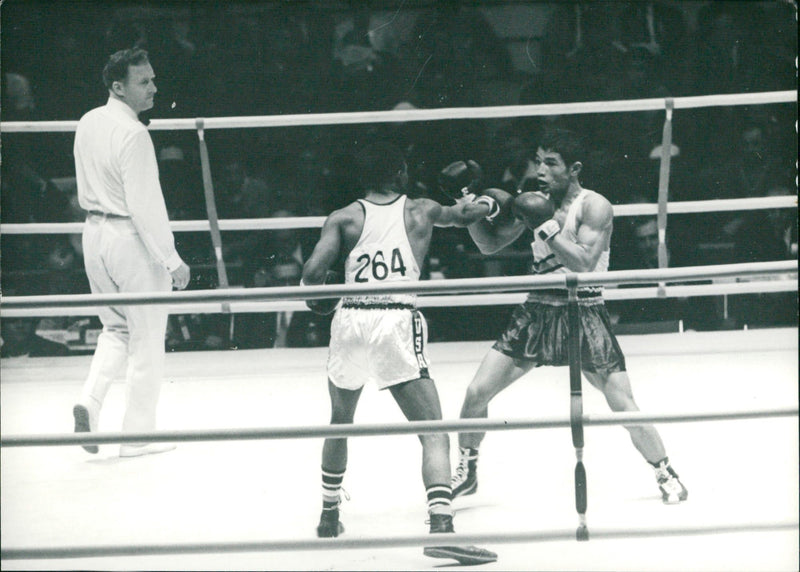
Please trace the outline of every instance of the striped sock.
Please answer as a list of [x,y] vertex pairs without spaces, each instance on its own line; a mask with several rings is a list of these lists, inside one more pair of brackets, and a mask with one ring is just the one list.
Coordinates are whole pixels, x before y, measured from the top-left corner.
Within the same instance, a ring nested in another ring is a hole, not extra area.
[[452,509],[451,505],[452,497],[452,491],[450,485],[435,484],[426,488],[428,513],[433,514],[443,514],[452,515]]
[[323,509],[335,509],[340,503],[340,496],[342,488],[342,484],[345,470],[335,471],[322,467],[322,485]]

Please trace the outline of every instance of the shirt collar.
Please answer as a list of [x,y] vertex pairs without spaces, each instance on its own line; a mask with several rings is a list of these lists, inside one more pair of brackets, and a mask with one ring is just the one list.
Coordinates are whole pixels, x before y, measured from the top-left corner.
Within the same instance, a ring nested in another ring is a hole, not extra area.
[[122,113],[126,115],[134,120],[138,121],[138,115],[125,103],[110,96],[106,105],[110,109]]

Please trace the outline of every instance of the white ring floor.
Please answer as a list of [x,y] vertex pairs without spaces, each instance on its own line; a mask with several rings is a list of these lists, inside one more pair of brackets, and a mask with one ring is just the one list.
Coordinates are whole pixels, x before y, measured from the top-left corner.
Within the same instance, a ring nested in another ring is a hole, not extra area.
[[[181,542],[227,542],[313,538],[320,506],[320,439],[180,443],[174,452],[135,459],[119,459],[117,446],[105,445],[93,456],[74,446],[2,449],[1,523],[3,549],[76,545]],[[588,525],[602,529],[797,520],[798,511],[798,418],[789,418],[665,424],[658,426],[673,464],[689,490],[689,501],[678,506],[663,505],[650,467],[639,456],[622,427],[586,427],[585,462],[588,480]],[[777,408],[798,404],[798,333],[796,328],[729,332],[665,334],[621,337],[637,402],[644,412]],[[160,430],[324,425],[330,416],[325,376],[326,348],[169,354],[160,407]],[[544,530],[577,527],[573,477],[575,455],[568,429],[500,431],[488,434],[481,447],[479,492],[455,501],[457,532],[469,533]],[[486,545],[500,554],[498,562],[476,567],[485,570],[749,571],[798,570],[798,530],[654,538]],[[341,508],[348,537],[426,534],[427,528],[418,439],[410,435],[350,438],[350,462],[344,484],[351,497]],[[310,551],[3,561],[2,570],[60,569],[217,570],[429,570],[452,564],[423,556],[421,547],[362,550]],[[72,432],[71,408],[87,372],[90,356],[59,358],[14,358],[1,361],[0,408],[3,435]],[[491,419],[569,415],[569,385],[567,368],[540,368],[499,394],[489,409]],[[431,344],[432,372],[439,388],[445,418],[457,418],[466,387],[491,342]],[[388,392],[365,388],[355,423],[395,423],[404,419]],[[119,431],[124,397],[124,383],[112,384],[100,422],[100,431]],[[601,394],[584,382],[584,413],[606,413],[608,409]],[[451,435],[451,455],[455,463],[458,442]]]

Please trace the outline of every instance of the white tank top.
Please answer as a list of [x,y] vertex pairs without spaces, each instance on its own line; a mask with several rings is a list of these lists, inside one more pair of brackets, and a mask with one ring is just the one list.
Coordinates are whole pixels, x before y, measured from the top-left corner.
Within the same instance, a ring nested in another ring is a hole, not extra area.
[[[359,240],[348,256],[345,262],[345,283],[378,283],[419,281],[420,269],[412,250],[405,226],[405,208],[407,197],[402,195],[391,203],[385,204],[378,204],[362,199],[358,200],[365,212],[364,224]],[[416,294],[387,294],[343,298],[343,304],[357,307],[367,305],[371,306],[389,304],[414,305],[416,301]]]
[[[565,266],[559,262],[547,242],[540,240],[535,240],[531,244],[533,255],[532,274],[538,275],[547,274],[566,274],[572,272]],[[583,189],[569,206],[564,225],[560,233],[565,238],[577,244],[578,217],[585,199],[592,191]],[[602,252],[592,272],[604,272],[608,270],[610,255],[610,248]],[[585,292],[602,292],[602,287],[586,287],[578,289]]]

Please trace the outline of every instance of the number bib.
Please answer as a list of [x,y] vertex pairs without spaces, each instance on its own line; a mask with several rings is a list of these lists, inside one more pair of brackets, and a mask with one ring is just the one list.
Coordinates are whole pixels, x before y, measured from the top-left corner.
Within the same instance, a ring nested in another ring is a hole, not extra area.
[[[385,205],[379,205],[363,200],[358,201],[365,207],[365,216],[364,227],[359,241],[349,254],[345,264],[346,283],[356,284],[418,281],[420,274],[419,267],[413,253],[406,231],[404,214],[406,196],[401,196],[395,202]],[[385,295],[349,298],[345,301],[353,301],[375,303],[413,302],[416,296],[412,294],[389,294]]]

